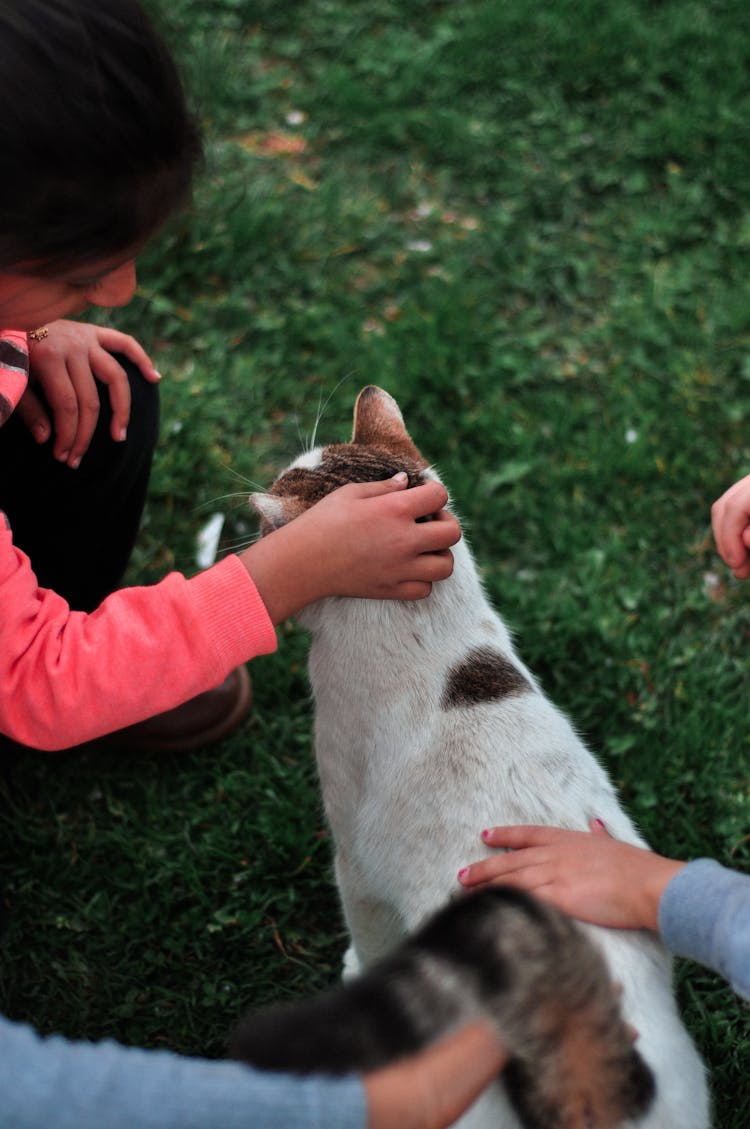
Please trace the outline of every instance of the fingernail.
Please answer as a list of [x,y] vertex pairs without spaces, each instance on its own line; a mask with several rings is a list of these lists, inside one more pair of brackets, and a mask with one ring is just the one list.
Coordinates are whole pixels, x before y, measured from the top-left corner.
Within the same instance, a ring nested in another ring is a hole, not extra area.
[[469,867],[459,870],[457,876],[459,881],[461,881],[467,876],[469,872]]
[[65,450],[65,451],[55,456],[60,462],[66,463],[68,459],[70,454],[69,450]]
[[157,381],[159,381],[162,379],[162,375],[158,370],[154,369],[152,369],[152,374],[153,378]]
[[69,469],[76,469],[80,466],[81,460],[81,456],[76,456],[68,462]]
[[599,818],[595,818],[593,822],[604,830],[606,831],[607,830],[606,826],[603,821]]
[[406,484],[408,481],[408,476],[406,472],[400,471],[395,474],[391,480],[395,483],[402,484]]
[[489,838],[490,832],[489,830],[483,830],[481,833],[481,837],[484,841],[485,840]]
[[118,441],[123,442],[127,439],[127,427],[122,427],[118,435]]
[[40,443],[45,443],[49,436],[49,431],[48,427],[45,423],[42,422],[35,424],[32,430],[33,435],[36,441]]

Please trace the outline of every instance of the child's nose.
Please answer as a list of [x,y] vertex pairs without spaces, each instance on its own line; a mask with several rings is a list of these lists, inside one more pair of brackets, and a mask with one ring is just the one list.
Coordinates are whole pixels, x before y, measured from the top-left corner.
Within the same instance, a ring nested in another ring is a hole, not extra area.
[[132,298],[135,292],[137,284],[135,262],[131,259],[102,278],[87,294],[87,298],[90,303],[104,307],[119,307],[127,304]]

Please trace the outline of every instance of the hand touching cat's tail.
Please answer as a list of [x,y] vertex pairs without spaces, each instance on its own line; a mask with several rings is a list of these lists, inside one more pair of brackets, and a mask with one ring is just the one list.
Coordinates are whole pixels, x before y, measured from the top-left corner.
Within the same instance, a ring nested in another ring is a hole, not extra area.
[[232,1036],[231,1055],[265,1070],[338,1074],[369,1071],[410,1055],[466,1023],[483,1018],[491,1021],[511,1057],[503,1076],[510,1099],[527,1129],[611,1129],[646,1111],[654,1095],[654,1082],[620,1014],[618,993],[596,948],[566,916],[515,889],[496,887],[462,897],[445,908],[389,956],[364,974],[317,998],[250,1014]]

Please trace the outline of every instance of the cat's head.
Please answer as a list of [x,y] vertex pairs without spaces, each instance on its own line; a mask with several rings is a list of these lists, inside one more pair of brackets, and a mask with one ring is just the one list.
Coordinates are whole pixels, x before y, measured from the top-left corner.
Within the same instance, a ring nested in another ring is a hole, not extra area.
[[435,477],[429,471],[429,465],[411,439],[396,401],[383,389],[370,385],[361,390],[355,403],[353,434],[350,442],[315,448],[296,459],[274,482],[268,493],[255,493],[250,496],[250,504],[261,516],[261,532],[266,534],[290,521],[336,488],[350,482],[368,482],[388,479],[401,470],[407,473],[410,487],[418,485],[428,477]]

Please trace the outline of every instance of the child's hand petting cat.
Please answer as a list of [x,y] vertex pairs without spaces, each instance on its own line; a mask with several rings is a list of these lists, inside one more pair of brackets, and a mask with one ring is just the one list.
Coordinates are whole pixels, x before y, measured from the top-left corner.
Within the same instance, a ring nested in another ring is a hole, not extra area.
[[732,570],[735,577],[744,579],[750,576],[750,474],[734,484],[713,504],[711,512],[712,528],[718,551],[723,560]]
[[497,1077],[507,1058],[490,1026],[477,1021],[417,1054],[365,1075],[364,1082],[368,1105],[368,1129],[440,1129],[453,1124],[460,1114],[465,1111],[487,1085]]
[[[339,596],[380,599],[418,600],[428,596],[434,582],[447,578],[454,569],[450,547],[462,537],[458,521],[443,508],[449,498],[442,484],[432,481],[407,490],[407,475],[399,474],[388,480],[368,483],[352,483],[336,489],[293,520],[269,534],[239,555],[263,599],[271,620],[276,624],[312,602],[328,596]],[[418,521],[429,516],[434,520]]]
[[590,833],[539,826],[496,827],[481,834],[487,846],[508,849],[507,853],[495,854],[459,871],[458,880],[465,888],[477,888],[487,884],[517,886],[545,899],[572,916],[595,924],[617,928],[643,928],[656,931],[659,901],[667,883],[684,864],[656,855],[651,851],[611,838],[600,821],[592,821]]

